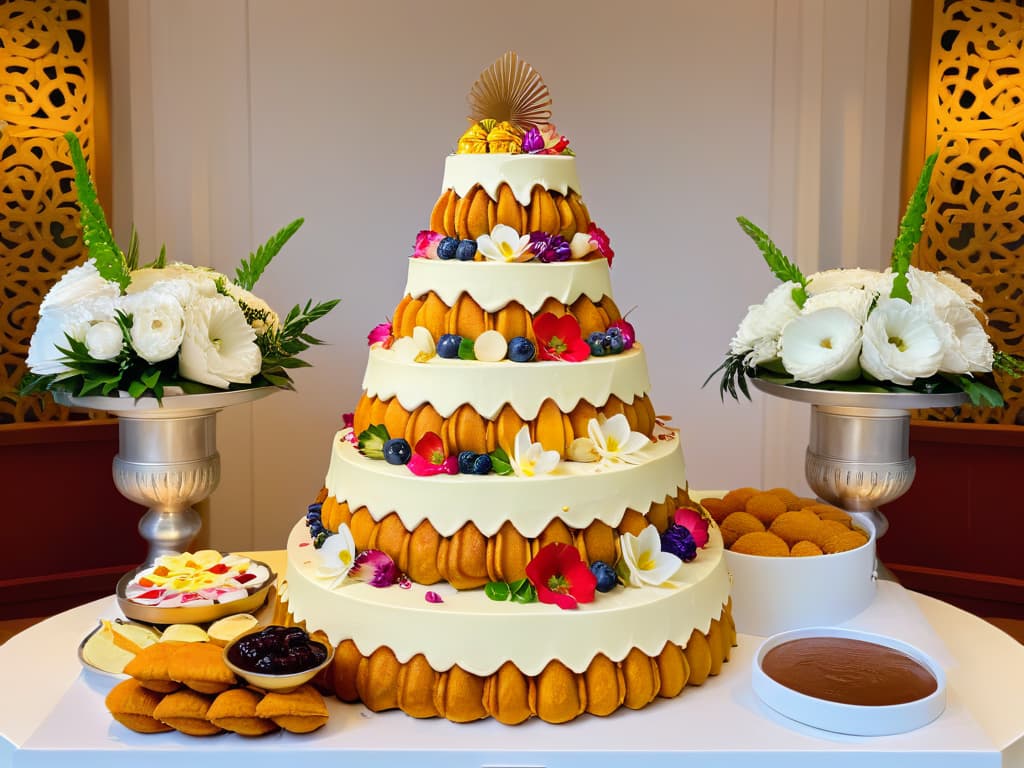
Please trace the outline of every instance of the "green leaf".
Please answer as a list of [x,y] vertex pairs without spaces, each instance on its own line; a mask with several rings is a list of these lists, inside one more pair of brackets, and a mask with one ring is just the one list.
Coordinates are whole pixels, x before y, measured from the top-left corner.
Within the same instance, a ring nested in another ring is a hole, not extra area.
[[778,279],[784,282],[795,282],[800,285],[792,290],[792,297],[797,306],[802,308],[807,299],[806,290],[807,281],[797,266],[791,262],[787,258],[764,231],[741,215],[737,220],[742,230],[752,239],[759,249],[772,272]]
[[139,267],[139,241],[137,231],[133,222],[130,235],[128,250],[125,256],[126,266],[129,271],[133,271]]
[[507,453],[499,447],[489,454],[492,462],[492,471],[499,475],[507,476],[513,474],[513,470]]
[[373,459],[384,459],[383,450],[384,444],[391,438],[386,428],[382,423],[370,426],[358,435],[358,448],[367,457]]
[[474,341],[467,338],[462,338],[458,351],[458,358],[462,360],[476,360],[474,349]]
[[994,352],[993,371],[997,371],[1017,378],[1024,377],[1024,358],[997,350]]
[[1005,407],[1005,402],[1000,392],[979,380],[962,374],[954,376],[947,376],[946,378],[957,385],[969,398],[973,406],[983,407]]
[[484,588],[485,595],[490,599],[494,601],[507,601],[510,597],[510,589],[508,584],[504,582],[488,582]]
[[304,219],[299,218],[284,227],[271,237],[265,244],[260,246],[255,253],[251,253],[248,261],[243,259],[236,271],[235,283],[242,288],[251,291],[266,268],[281,249],[286,243],[304,223]]
[[927,195],[931,176],[938,156],[938,151],[929,156],[925,162],[918,180],[900,223],[898,234],[893,247],[891,262],[894,279],[890,297],[896,299],[902,299],[908,302],[912,302],[907,276],[913,251],[921,238],[927,204]]
[[537,592],[535,588],[528,578],[523,578],[512,582],[508,585],[511,595],[511,599],[515,602],[522,604],[529,604],[537,601]]
[[118,283],[122,293],[130,281],[127,261],[115,241],[106,219],[91,178],[78,137],[72,132],[66,132],[65,137],[69,145],[70,155],[74,169],[76,191],[79,203],[83,241],[88,248],[89,256],[95,260],[100,277]]

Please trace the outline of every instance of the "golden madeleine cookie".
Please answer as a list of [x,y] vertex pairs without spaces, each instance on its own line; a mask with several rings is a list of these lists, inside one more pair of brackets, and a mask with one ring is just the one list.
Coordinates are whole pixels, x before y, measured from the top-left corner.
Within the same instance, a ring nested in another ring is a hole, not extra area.
[[711,497],[700,500],[700,504],[708,513],[716,523],[720,525],[725,518],[733,511],[739,511],[733,509],[722,499]]
[[271,720],[256,716],[256,709],[263,696],[250,688],[234,688],[220,693],[211,704],[206,717],[219,728],[245,736],[257,736],[277,731],[279,726]]
[[141,733],[156,733],[169,731],[173,729],[154,717],[154,711],[164,696],[142,686],[141,682],[132,677],[117,684],[108,694],[105,701],[106,706],[116,721],[133,731]]
[[765,527],[762,522],[748,512],[738,511],[728,515],[720,525],[725,547],[730,548],[742,536],[748,533],[765,531]]
[[836,520],[821,520],[816,528],[806,538],[816,544],[827,552],[825,548],[825,542],[833,536],[850,532],[850,529],[842,523]]
[[798,496],[789,489],[779,487],[769,489],[765,492],[773,495],[780,499],[786,504],[787,510],[792,511],[801,509],[803,504]]
[[761,493],[761,490],[751,487],[741,487],[730,491],[726,493],[722,500],[731,511],[744,511],[747,500],[757,494]]
[[745,511],[753,515],[761,521],[765,526],[769,526],[775,518],[787,511],[786,502],[773,493],[757,493],[746,500]]
[[163,642],[154,644],[145,648],[134,657],[124,668],[124,672],[139,681],[142,686],[158,693],[169,693],[180,688],[180,683],[172,678],[169,673],[169,661],[179,648],[185,647],[185,644],[174,642]]
[[821,546],[824,553],[829,554],[834,554],[859,548],[867,543],[868,539],[863,533],[857,530],[845,530],[834,535],[826,539]]
[[829,505],[822,505],[818,504],[812,509],[818,516],[822,520],[830,520],[840,522],[848,528],[852,528],[852,518],[848,513],[836,507]]
[[790,556],[794,557],[815,556],[819,556],[824,554],[821,548],[816,544],[810,541],[805,540],[794,543],[790,550]]
[[217,694],[237,684],[237,677],[226,665],[223,660],[223,648],[211,642],[196,642],[181,645],[170,658],[168,662],[168,673],[171,679],[183,684],[195,691],[206,694]]
[[156,719],[182,733],[193,736],[206,736],[218,734],[222,729],[208,719],[207,715],[211,702],[211,698],[189,689],[182,689],[163,697],[152,714]]
[[803,540],[809,540],[811,535],[817,530],[822,521],[813,512],[805,511],[787,511],[778,516],[771,524],[769,531],[779,536],[791,547],[796,543]]
[[295,733],[309,733],[325,725],[330,717],[323,697],[312,685],[306,684],[289,693],[268,692],[256,706],[256,717],[272,720],[277,725],[285,730]]
[[732,545],[731,552],[758,556],[781,557],[788,557],[790,553],[789,546],[776,534],[765,531],[748,533],[742,536]]

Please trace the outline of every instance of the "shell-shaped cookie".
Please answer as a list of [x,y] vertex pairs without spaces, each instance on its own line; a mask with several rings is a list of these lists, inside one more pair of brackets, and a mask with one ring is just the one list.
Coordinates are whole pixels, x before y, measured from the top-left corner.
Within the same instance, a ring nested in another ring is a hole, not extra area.
[[438,716],[438,712],[434,702],[434,693],[440,674],[433,670],[422,654],[417,654],[406,663],[401,665],[398,678],[397,705],[408,715],[418,718],[426,718]]
[[431,405],[426,404],[418,407],[411,415],[407,424],[404,437],[413,447],[428,431],[441,435],[443,431],[443,419]]
[[531,549],[529,540],[522,536],[509,521],[505,521],[495,536],[488,541],[488,576],[491,581],[499,581],[512,582],[525,577],[525,568],[531,558]]
[[641,709],[655,699],[660,688],[660,678],[656,661],[634,647],[620,664],[626,684],[626,693],[623,704],[630,709]]
[[496,673],[487,677],[484,687],[483,698],[484,707],[491,716],[506,725],[514,725],[523,722],[533,714],[530,705],[532,681],[510,662],[505,662]]
[[434,527],[426,520],[417,525],[410,538],[409,547],[409,564],[407,574],[411,580],[417,583],[429,585],[441,581],[441,575],[438,569],[439,552],[442,539]]
[[705,635],[694,629],[684,649],[684,653],[690,668],[689,684],[698,686],[703,684],[709,676],[712,666],[711,649]]
[[563,723],[574,719],[586,710],[586,689],[583,681],[575,674],[559,661],[555,660],[547,664],[536,680],[536,711],[539,717],[550,723]]
[[528,213],[528,228],[529,232],[542,231],[552,235],[558,234],[561,228],[561,221],[558,211],[551,194],[540,185],[536,185],[531,192],[531,200]]
[[625,679],[619,664],[612,662],[602,654],[598,654],[592,661],[582,676],[586,690],[587,712],[594,715],[601,716],[609,715],[621,706],[625,698],[626,692]]
[[487,717],[487,711],[484,707],[484,678],[466,672],[456,665],[443,674],[435,690],[434,706],[441,715],[454,722],[469,722]]
[[369,710],[379,712],[398,707],[398,684],[400,664],[390,648],[381,646],[359,665],[356,677],[356,686],[359,693],[359,698]]
[[465,338],[474,340],[488,329],[488,316],[469,294],[462,293],[458,298],[448,313],[445,329],[446,333],[457,334]]
[[416,313],[415,325],[425,327],[435,341],[444,333],[446,317],[450,309],[435,293],[431,292],[426,297]]
[[573,434],[571,421],[560,409],[552,399],[547,399],[542,403],[532,429],[532,438],[534,442],[540,442],[546,450],[558,452],[561,457],[565,457],[573,440]]
[[486,421],[468,404],[459,407],[445,422],[443,439],[448,446],[449,453],[453,455],[466,450],[482,453],[487,453],[486,434]]
[[369,548],[369,542],[374,532],[376,524],[366,507],[359,507],[352,515],[349,525],[357,550],[361,551]]
[[333,687],[335,694],[340,700],[350,703],[358,702],[359,698],[356,680],[359,667],[363,660],[363,656],[351,640],[346,639],[337,645],[332,665],[333,675]]

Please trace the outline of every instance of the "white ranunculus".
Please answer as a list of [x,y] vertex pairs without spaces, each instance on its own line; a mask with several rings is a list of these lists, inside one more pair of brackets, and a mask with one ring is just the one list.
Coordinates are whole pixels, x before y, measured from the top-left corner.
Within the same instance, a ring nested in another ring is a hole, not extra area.
[[225,276],[211,269],[180,263],[173,263],[161,268],[144,268],[133,271],[130,275],[131,280],[125,292],[129,294],[137,293],[147,290],[157,283],[177,279],[184,280],[192,284],[200,296],[212,297],[217,295],[216,281]]
[[863,343],[860,363],[863,370],[877,379],[905,386],[912,384],[915,379],[929,377],[938,372],[944,355],[943,340],[945,333],[943,326],[930,307],[915,301],[909,304],[900,299],[881,299],[863,326]]
[[951,306],[967,306],[968,304],[956,290],[938,279],[937,273],[920,270],[911,266],[908,272],[908,284],[912,299],[912,303],[922,302],[934,308],[937,313]]
[[185,312],[185,328],[179,356],[179,371],[184,378],[224,389],[232,383],[249,383],[262,367],[262,358],[253,329],[248,324],[238,304],[230,297],[218,296],[202,299]]
[[810,295],[801,310],[801,314],[805,315],[827,308],[836,307],[844,310],[851,315],[860,323],[864,322],[872,303],[877,295],[874,291],[853,287],[847,287]]
[[954,274],[943,270],[934,273],[939,282],[954,292],[967,304],[980,305],[983,299],[974,289]]
[[115,302],[105,291],[86,297],[80,297],[75,303],[67,305],[51,305],[47,312],[41,313],[30,343],[26,364],[33,373],[44,375],[64,373],[71,370],[60,361],[64,356],[56,347],[69,348],[68,336],[78,341],[85,342],[88,331],[95,324],[115,321]]
[[844,268],[827,270],[812,274],[807,279],[807,291],[811,294],[817,294],[846,289],[863,289],[869,292],[880,291],[884,280],[883,274],[877,271],[860,268]]
[[121,303],[123,311],[132,316],[132,325],[130,335],[132,346],[137,354],[148,362],[154,363],[169,359],[177,354],[182,343],[184,328],[184,310],[175,296],[155,286],[149,290],[125,296]]
[[131,296],[160,292],[170,295],[179,303],[182,308],[186,309],[205,296],[217,295],[203,293],[205,287],[201,282],[182,278],[173,278],[154,282],[144,291],[137,290],[129,292]]
[[91,259],[65,273],[46,295],[40,305],[39,312],[43,315],[55,310],[66,309],[83,301],[95,299],[107,299],[112,301],[121,294],[118,284],[101,277],[95,265],[95,261]]
[[782,363],[787,372],[799,381],[815,384],[830,380],[845,381],[856,379],[860,374],[859,358],[861,350],[861,323],[845,309],[837,307],[827,307],[804,315],[790,322],[782,333],[780,347]]
[[92,325],[86,332],[84,341],[91,357],[97,360],[111,360],[117,357],[123,349],[124,341],[122,330],[117,323],[110,321],[103,321]]
[[786,324],[799,315],[799,309],[792,297],[792,291],[799,285],[794,282],[787,282],[778,286],[767,296],[762,304],[751,306],[730,343],[730,352],[735,355],[746,355],[748,364],[755,365],[778,358],[778,341],[781,333]]
[[269,330],[277,329],[280,325],[280,318],[267,302],[245,289],[229,281],[225,281],[224,286],[226,293],[237,301],[245,313],[257,335],[261,336]]
[[947,334],[943,340],[944,354],[940,370],[951,373],[986,372],[991,371],[994,359],[993,347],[983,327],[973,312],[967,306],[953,305],[937,313],[940,320],[944,321]]

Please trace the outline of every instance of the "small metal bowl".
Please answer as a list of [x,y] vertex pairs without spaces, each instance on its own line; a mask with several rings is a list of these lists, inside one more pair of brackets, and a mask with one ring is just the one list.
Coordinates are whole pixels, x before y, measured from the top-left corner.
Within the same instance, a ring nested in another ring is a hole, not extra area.
[[[85,636],[79,644],[77,651],[78,659],[85,668],[96,674],[119,680],[125,679],[129,676],[121,672],[117,672],[108,670],[94,664],[88,657],[86,651],[86,647],[90,640],[99,632],[103,629],[103,624],[101,620],[97,626]],[[139,624],[135,622],[129,622],[116,617],[110,622],[119,625],[134,624],[156,633],[159,637],[159,631],[153,629],[147,624]]]
[[322,663],[310,669],[290,674],[269,674],[254,672],[243,669],[232,663],[228,656],[231,649],[244,638],[262,631],[262,627],[236,638],[226,645],[223,652],[223,659],[226,665],[240,678],[244,680],[250,685],[264,690],[280,693],[288,693],[295,690],[315,677],[333,661],[334,649],[331,644],[313,640],[326,647],[327,657]]

